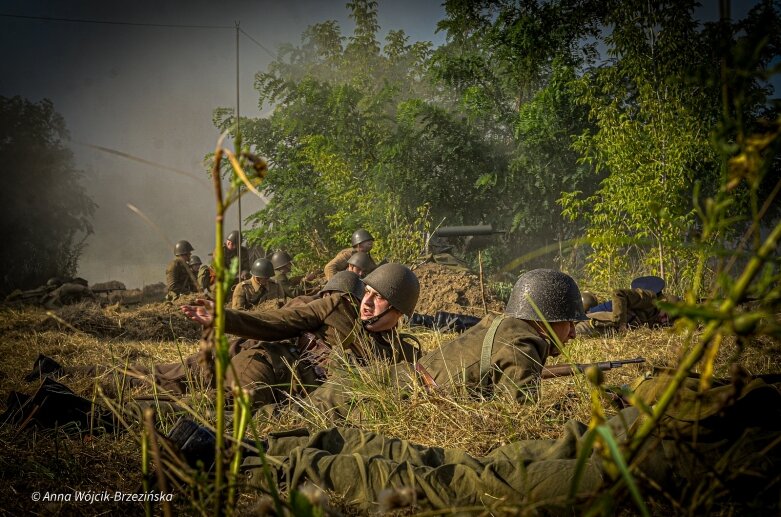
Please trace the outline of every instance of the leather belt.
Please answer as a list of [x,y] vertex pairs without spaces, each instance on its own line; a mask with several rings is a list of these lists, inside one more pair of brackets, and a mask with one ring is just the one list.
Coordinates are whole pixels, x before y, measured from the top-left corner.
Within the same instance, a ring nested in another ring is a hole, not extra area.
[[438,385],[432,376],[420,362],[416,362],[415,365],[415,370],[417,373],[424,386],[429,393],[434,390],[438,388]]

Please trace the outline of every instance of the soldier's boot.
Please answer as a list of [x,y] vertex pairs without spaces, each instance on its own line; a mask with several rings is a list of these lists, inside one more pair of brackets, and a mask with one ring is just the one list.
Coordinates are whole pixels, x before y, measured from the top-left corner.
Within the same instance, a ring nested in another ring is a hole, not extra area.
[[[175,450],[179,452],[188,465],[195,468],[201,468],[207,472],[213,470],[215,459],[215,450],[216,436],[211,430],[186,417],[182,417],[177,422],[166,437]],[[255,443],[245,439],[240,442],[244,449],[243,456],[256,455]],[[265,451],[267,442],[260,442]],[[225,444],[231,443],[226,439]]]
[[46,376],[58,377],[63,375],[64,371],[62,366],[52,358],[44,355],[45,354],[39,354],[33,365],[31,372],[24,377],[25,382],[31,382],[42,378]]

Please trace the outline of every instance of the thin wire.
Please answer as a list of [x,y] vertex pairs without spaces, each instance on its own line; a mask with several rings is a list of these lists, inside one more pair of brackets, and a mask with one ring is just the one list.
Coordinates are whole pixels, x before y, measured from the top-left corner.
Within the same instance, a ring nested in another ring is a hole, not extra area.
[[86,19],[61,18],[53,17],[34,16],[24,15],[19,15],[0,13],[0,17],[48,21],[57,21],[77,23],[84,23],[101,24],[135,26],[152,27],[175,28],[210,29],[235,29],[235,26],[219,25],[191,25],[169,24],[130,22]]
[[271,58],[276,59],[276,56],[266,47],[246,32],[243,29],[239,27],[239,31],[243,34],[250,40],[267,53]]

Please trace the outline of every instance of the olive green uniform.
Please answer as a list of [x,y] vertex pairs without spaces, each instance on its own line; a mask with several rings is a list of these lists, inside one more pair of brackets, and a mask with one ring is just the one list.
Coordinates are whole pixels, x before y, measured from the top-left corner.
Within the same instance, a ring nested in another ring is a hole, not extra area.
[[197,292],[197,288],[194,276],[190,267],[186,262],[177,256],[168,263],[166,270],[166,281],[167,293],[166,298],[171,300],[181,295]]
[[[305,429],[273,434],[268,439],[266,461],[276,472],[283,488],[290,490],[308,481],[359,505],[361,510],[376,512],[383,490],[409,488],[419,509],[440,509],[501,504],[530,505],[536,510],[578,515],[577,502],[567,499],[589,428],[571,420],[558,440],[526,440],[509,443],[480,458],[455,449],[428,447],[353,428],[333,428],[317,432]],[[719,487],[716,496],[725,494],[758,508],[778,505],[778,490],[772,488],[781,474],[781,397],[778,386],[756,379],[737,394],[734,385],[726,384],[698,394],[698,379],[689,379],[639,455],[632,475],[646,495],[655,494],[663,503],[668,497],[684,505],[701,496],[703,487]],[[575,495],[582,500],[613,479],[596,451],[586,461]],[[630,406],[607,422],[619,443],[625,441],[628,431],[642,419],[638,410]],[[665,383],[658,379],[644,380],[637,389],[638,395],[650,405]],[[265,485],[259,457],[247,457],[244,462],[251,484]]]
[[346,248],[337,253],[337,255],[329,262],[328,262],[324,268],[324,273],[326,281],[331,279],[336,273],[347,269],[348,263],[349,260],[356,251],[354,248]]
[[96,296],[88,286],[76,283],[66,283],[51,292],[44,298],[42,302],[45,308],[52,309],[88,300],[96,300]]
[[234,288],[232,299],[231,308],[237,310],[249,310],[261,303],[270,299],[275,299],[279,300],[279,306],[284,305],[285,295],[281,287],[270,279],[265,286],[261,285],[254,277],[241,282]]
[[[223,245],[223,267],[228,270],[233,260],[238,254],[238,246],[232,250],[228,250],[226,246]],[[241,246],[241,263],[237,275],[244,271],[248,271],[250,268],[250,258],[248,249],[244,246]]]
[[212,280],[212,271],[211,267],[205,264],[202,264],[199,269],[197,273],[197,281],[196,281],[199,292],[203,293],[211,290]]
[[[509,396],[520,403],[537,399],[540,379],[543,364],[555,345],[550,339],[544,338],[527,322],[511,317],[488,316],[460,336],[423,356],[416,367],[406,364],[399,364],[389,372],[388,383],[396,383],[402,386],[420,383],[428,389],[446,389],[455,385],[464,385],[487,396],[499,393]],[[350,386],[351,375],[339,375],[330,379],[310,395],[309,402],[318,411],[339,419],[346,418],[353,401]],[[484,347],[487,351],[487,361],[481,366]],[[493,330],[495,334],[491,341],[489,333]],[[485,375],[481,377],[481,367]],[[496,321],[497,327],[491,329]]]
[[594,335],[605,331],[625,329],[626,327],[651,326],[661,324],[660,317],[662,312],[657,306],[655,302],[661,299],[655,292],[643,289],[636,288],[634,289],[622,289],[614,290],[612,296],[612,312],[596,312],[586,313],[590,320],[579,322],[576,326],[576,333],[580,335]]
[[338,356],[361,363],[372,357],[395,362],[417,360],[417,350],[403,341],[395,331],[376,333],[365,331],[358,317],[358,310],[351,296],[334,291],[308,304],[261,313],[251,313],[230,310],[226,311],[225,330],[229,333],[249,339],[261,340],[256,347],[239,352],[232,360],[226,376],[227,386],[234,384],[253,391],[253,402],[259,404],[276,402],[279,391],[298,394],[320,384],[326,377],[332,361]]

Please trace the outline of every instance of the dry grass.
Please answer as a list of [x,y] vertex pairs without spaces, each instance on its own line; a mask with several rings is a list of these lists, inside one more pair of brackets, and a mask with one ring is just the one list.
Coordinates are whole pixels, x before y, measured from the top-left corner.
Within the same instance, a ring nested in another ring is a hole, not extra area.
[[[363,413],[355,413],[348,424],[429,445],[462,449],[479,456],[496,447],[518,439],[558,438],[567,419],[588,421],[590,412],[587,388],[582,377],[567,377],[543,381],[541,398],[536,404],[520,405],[500,399],[480,402],[469,397],[463,389],[430,397],[420,390],[402,390],[378,382],[379,375],[367,374],[355,388],[360,394]],[[29,502],[32,491],[71,492],[78,490],[137,492],[141,482],[139,437],[141,426],[133,421],[126,432],[82,439],[59,432],[19,433],[7,426],[0,427],[0,445],[4,452],[0,459],[0,514],[95,514],[117,510],[116,504],[59,503],[47,505]],[[175,362],[198,349],[196,338],[134,340],[126,333],[95,336],[96,322],[121,318],[123,330],[131,328],[160,307],[149,307],[112,314],[110,309],[89,309],[76,320],[75,313],[64,313],[73,327],[51,324],[51,318],[43,309],[0,309],[0,393],[16,390],[31,393],[38,383],[25,383],[23,379],[39,353],[51,356],[65,366],[144,364]],[[629,365],[606,373],[607,385],[625,385],[650,368],[675,366],[685,340],[671,330],[638,330],[622,336],[578,339],[571,343],[561,361],[590,362],[642,356],[649,361],[644,365]],[[737,360],[751,373],[781,372],[780,343],[769,341],[739,344],[734,341],[723,344],[716,365],[716,376],[727,376],[730,363]],[[305,425],[316,430],[331,425],[323,415],[305,416],[289,407],[271,415],[259,414],[254,421],[261,434]],[[95,379],[82,375],[70,375],[61,380],[87,399],[95,395]],[[434,331],[415,332],[427,351],[454,337]],[[249,514],[261,503],[255,494],[243,494],[239,506]],[[142,503],[122,505],[122,513],[143,513]],[[208,421],[212,420],[209,404],[192,407]],[[179,511],[191,508],[186,496],[175,498]],[[352,508],[337,499],[331,503],[349,514]],[[185,335],[198,333],[191,325]],[[159,328],[156,324],[143,323],[149,328]]]

